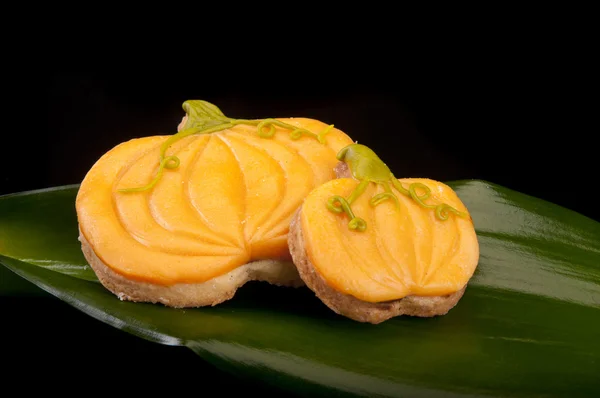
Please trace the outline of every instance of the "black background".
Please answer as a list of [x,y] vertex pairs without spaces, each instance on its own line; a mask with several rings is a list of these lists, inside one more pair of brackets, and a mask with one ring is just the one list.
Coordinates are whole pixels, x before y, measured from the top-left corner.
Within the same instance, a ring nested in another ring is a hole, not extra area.
[[54,73],[40,74],[16,83],[30,89],[19,92],[18,110],[7,113],[7,123],[14,123],[13,130],[3,131],[4,164],[1,175],[0,194],[80,182],[98,157],[119,143],[137,137],[158,134],[172,134],[184,114],[181,105],[186,99],[205,99],[219,106],[227,116],[245,118],[304,116],[334,124],[360,143],[371,146],[398,176],[425,176],[443,181],[462,179],[483,179],[565,206],[595,219],[600,219],[600,208],[593,203],[594,177],[597,170],[595,129],[585,123],[591,116],[591,105],[584,100],[591,89],[570,68],[562,72],[540,65],[526,63],[520,66],[498,65],[478,70],[460,68],[395,72],[392,67],[333,71],[314,75],[310,73],[271,76],[267,73],[238,75],[225,70],[210,70],[205,73],[212,78],[195,82],[185,73],[140,73],[135,67],[117,74],[105,73],[69,74]]
[[[115,70],[66,72],[47,70],[13,76],[15,110],[6,116],[8,129],[2,131],[4,161],[0,173],[0,194],[80,182],[98,157],[119,143],[135,137],[173,133],[183,114],[181,103],[187,99],[203,99],[218,105],[227,116],[245,118],[304,116],[334,124],[356,140],[373,148],[398,176],[423,176],[439,180],[484,179],[567,207],[600,221],[600,211],[591,192],[596,186],[597,157],[595,139],[597,132],[582,121],[591,115],[591,106],[585,103],[587,87],[578,64],[567,69],[560,66],[552,57],[540,59],[524,50],[509,57],[493,53],[465,61],[458,53],[409,67],[399,58],[366,66],[352,66],[352,58],[309,62],[285,73],[268,65],[255,71],[237,69],[231,62],[220,67],[197,64],[169,72],[148,66],[124,64]],[[88,380],[118,369],[131,374],[131,389],[143,388],[149,369],[167,380],[179,377],[183,384],[206,377],[204,371],[215,384],[233,386],[227,376],[203,366],[187,349],[159,346],[127,335],[79,313],[57,300],[1,298],[4,320],[2,327],[3,359],[13,362],[13,370],[23,371],[34,366],[43,388],[60,391],[60,377],[79,377]],[[249,390],[257,386],[238,384]]]

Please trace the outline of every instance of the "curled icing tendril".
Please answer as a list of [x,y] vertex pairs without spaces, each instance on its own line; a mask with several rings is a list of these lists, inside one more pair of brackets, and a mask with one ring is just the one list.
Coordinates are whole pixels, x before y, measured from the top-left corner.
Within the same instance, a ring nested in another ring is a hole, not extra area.
[[[332,211],[336,213],[340,213],[344,212],[350,220],[348,224],[349,229],[358,231],[363,232],[366,228],[366,222],[361,218],[355,216],[351,208],[349,201],[339,195],[335,195],[330,198],[327,203],[327,207]],[[337,202],[340,205],[336,205]]]
[[384,192],[373,196],[370,201],[370,205],[374,207],[380,204],[386,200],[390,199],[394,201],[396,206],[399,206],[399,203],[398,198],[392,193]]
[[[336,213],[340,213],[344,212],[350,220],[348,226],[350,229],[362,232],[366,229],[366,222],[361,218],[355,216],[350,205],[365,191],[370,181],[361,181],[357,187],[353,191],[347,199],[337,195],[332,196],[327,202],[327,206],[329,210]],[[335,205],[339,202],[339,206]]]
[[170,156],[162,159],[159,165],[158,172],[150,183],[142,187],[121,189],[120,192],[141,192],[151,188],[155,186],[162,176],[164,172],[164,169],[173,169],[179,167],[180,161],[178,157],[174,156]]
[[[451,206],[445,203],[434,205],[423,202],[431,197],[431,189],[427,186],[421,183],[411,183],[408,189],[405,189],[399,181],[392,175],[394,185],[400,192],[408,195],[420,205],[425,208],[435,209],[435,215],[439,220],[444,221],[449,218],[449,213],[452,213],[460,217],[467,217],[467,213],[462,212]],[[417,194],[417,189],[420,189],[425,192],[421,195]]]
[[[409,193],[413,200],[421,206],[425,208],[433,208],[436,206],[427,204],[423,201],[431,197],[431,189],[427,186],[421,183],[411,183],[408,189]],[[417,190],[418,188],[425,192],[421,195],[418,195]]]
[[385,192],[383,192],[373,196],[370,201],[370,205],[375,207],[381,203],[386,200],[393,200],[397,208],[398,207],[400,206],[398,199],[394,193],[392,192],[388,183],[385,182],[380,184],[384,187]]
[[453,213],[458,216],[462,217],[466,217],[467,215],[466,213],[462,212],[447,204],[441,204],[435,207],[436,216],[441,220],[447,220],[449,217],[449,213]]
[[326,144],[325,136],[334,126],[329,124],[321,133],[316,134],[306,129],[291,125],[272,118],[262,120],[233,119],[226,116],[214,105],[205,101],[185,101],[183,107],[186,112],[188,119],[183,129],[171,136],[161,145],[158,171],[155,176],[147,185],[140,187],[119,189],[118,192],[126,193],[131,192],[141,192],[152,189],[158,182],[166,169],[177,169],[180,164],[180,159],[175,155],[166,156],[167,150],[178,141],[186,137],[197,134],[210,134],[231,128],[237,125],[243,125],[256,126],[260,137],[265,138],[272,138],[275,134],[277,126],[291,131],[290,136],[292,140],[296,140],[305,135],[316,139],[322,144]]
[[[360,181],[345,203],[340,196],[334,196],[330,198],[327,204],[328,209],[337,213],[345,212],[352,220],[361,220],[360,229],[352,227],[349,222],[349,227],[363,232],[366,228],[366,223],[352,212],[351,205],[365,190],[369,183],[374,183],[382,186],[385,191],[375,195],[370,199],[369,204],[374,207],[388,200],[392,200],[396,207],[400,206],[398,198],[392,190],[392,187],[401,194],[411,197],[417,204],[424,208],[434,209],[434,214],[439,220],[446,221],[451,213],[461,217],[468,217],[467,213],[459,211],[446,203],[437,204],[429,204],[424,202],[432,196],[431,188],[422,183],[411,183],[406,189],[378,156],[369,148],[363,145],[351,144],[338,151],[337,159],[347,163],[354,178]],[[340,202],[340,207],[334,204]]]
[[298,140],[304,135],[317,139],[320,143],[325,144],[326,142],[324,137],[335,125],[328,125],[323,131],[318,134],[316,134],[304,128],[298,127],[292,125],[275,119],[270,118],[262,120],[257,126],[259,136],[263,138],[272,138],[276,132],[276,126],[290,130],[290,138],[293,140]]

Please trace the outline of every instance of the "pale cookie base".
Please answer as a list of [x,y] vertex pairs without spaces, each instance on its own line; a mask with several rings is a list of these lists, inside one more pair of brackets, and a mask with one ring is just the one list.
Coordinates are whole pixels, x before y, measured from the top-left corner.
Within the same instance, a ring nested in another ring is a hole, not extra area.
[[348,165],[345,162],[339,161],[334,168],[334,172],[335,172],[337,178],[353,178]]
[[239,267],[230,272],[203,283],[183,283],[167,286],[131,280],[122,275],[115,272],[99,259],[86,239],[80,231],[79,239],[82,245],[82,250],[86,259],[102,284],[106,288],[124,301],[160,303],[170,307],[180,308],[193,307],[214,306],[232,298],[237,290],[246,283],[250,281],[264,281],[278,286],[299,287],[304,285],[293,263],[288,261],[266,260],[252,262]]
[[454,293],[442,296],[408,296],[402,299],[378,303],[366,302],[336,290],[332,288],[315,268],[308,257],[305,247],[300,219],[301,207],[292,219],[288,236],[288,242],[293,260],[299,272],[300,276],[306,284],[325,305],[338,314],[360,322],[376,324],[383,322],[393,317],[404,315],[423,317],[431,317],[445,314],[456,305],[465,292],[466,286]]

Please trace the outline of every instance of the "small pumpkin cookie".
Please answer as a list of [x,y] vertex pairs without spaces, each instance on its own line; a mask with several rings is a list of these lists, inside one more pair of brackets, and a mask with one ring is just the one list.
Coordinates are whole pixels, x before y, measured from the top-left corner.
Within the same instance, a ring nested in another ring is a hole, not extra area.
[[446,314],[462,297],[479,261],[479,246],[473,223],[466,207],[450,187],[438,181],[420,178],[397,179],[370,148],[358,144],[351,144],[338,152],[338,159],[343,162],[335,166],[340,178],[327,182],[316,188],[308,195],[292,220],[289,236],[289,244],[292,257],[304,282],[331,310],[354,320],[376,324],[399,315],[427,317]]

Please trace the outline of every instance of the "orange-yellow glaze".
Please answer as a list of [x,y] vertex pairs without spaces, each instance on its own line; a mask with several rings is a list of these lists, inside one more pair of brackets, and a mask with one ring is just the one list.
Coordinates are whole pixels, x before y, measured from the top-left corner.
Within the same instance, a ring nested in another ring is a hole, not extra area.
[[[312,191],[304,202],[300,219],[308,256],[314,266],[332,288],[367,302],[379,302],[398,299],[411,295],[430,296],[444,295],[460,290],[473,274],[478,262],[479,246],[471,217],[459,217],[453,214],[444,222],[436,218],[433,210],[421,207],[413,199],[398,192],[399,207],[391,200],[387,200],[374,207],[369,204],[371,197],[384,191],[381,186],[371,183],[366,190],[352,205],[353,214],[366,220],[367,228],[363,233],[348,229],[348,216],[329,211],[325,204],[332,195],[348,197],[358,184],[356,179],[344,178],[328,182]],[[417,181],[431,187],[432,195],[425,203],[432,204],[446,203],[467,214],[467,209],[451,188],[442,183],[427,179],[398,179],[405,187]]]
[[[308,136],[292,141],[287,130],[278,128],[274,138],[259,138],[255,127],[240,125],[230,129],[208,135],[189,136],[177,142],[167,151],[167,155],[178,155],[181,165],[175,169],[165,169],[162,177],[151,191],[122,193],[116,190],[147,185],[157,171],[161,145],[169,136],[155,136],[131,140],[115,147],[99,159],[83,180],[77,197],[76,206],[81,231],[99,258],[114,271],[132,279],[165,285],[180,283],[201,283],[230,271],[250,261],[261,259],[291,259],[286,242],[290,219],[307,194],[318,185],[335,178],[336,152],[353,141],[346,134],[334,128],[326,136],[326,145]],[[318,133],[328,126],[313,119],[293,118],[279,120]]]

